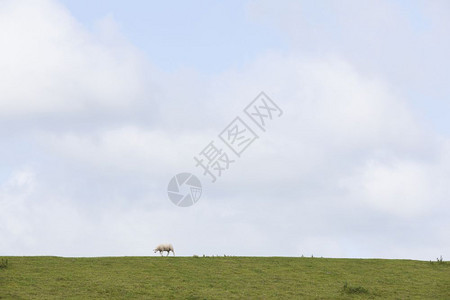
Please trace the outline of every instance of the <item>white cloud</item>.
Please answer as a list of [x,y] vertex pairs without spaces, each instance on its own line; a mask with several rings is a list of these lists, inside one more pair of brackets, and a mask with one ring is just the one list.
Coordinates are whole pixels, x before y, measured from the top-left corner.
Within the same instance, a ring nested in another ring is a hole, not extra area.
[[380,209],[386,213],[400,216],[410,217],[427,214],[439,207],[442,201],[449,194],[442,187],[441,178],[438,165],[408,160],[395,160],[389,162],[369,161],[361,168],[362,172],[355,172],[353,179],[343,179],[343,186],[349,190],[352,195],[356,198],[366,202],[376,209]]
[[446,128],[446,113],[449,108],[447,99],[450,91],[446,78],[450,76],[450,62],[447,58],[447,54],[450,50],[450,40],[446,37],[450,34],[448,1],[402,1],[398,2],[373,0],[369,1],[346,0],[341,2],[331,1],[323,1],[319,2],[283,0],[278,2],[268,1],[249,1],[248,14],[258,22],[274,26],[289,40],[292,51],[305,55],[320,57],[324,55],[333,55],[343,58],[354,66],[359,72],[385,78],[389,85],[394,88],[397,94],[402,94],[416,106],[417,113],[421,114],[440,131],[450,133]]
[[145,86],[141,65],[143,61],[137,50],[125,43],[109,44],[105,42],[114,30],[107,20],[99,25],[99,35],[88,32],[61,6],[50,0],[40,1],[2,1],[0,9],[0,67],[2,71],[0,75],[0,114],[4,117],[43,114],[84,112],[99,109],[125,109],[144,96]]
[[40,144],[49,146],[55,154],[63,156],[65,159],[77,161],[82,164],[86,164],[96,168],[113,168],[115,172],[126,171],[139,171],[157,176],[178,168],[192,167],[192,157],[208,138],[205,134],[180,134],[169,132],[159,129],[147,130],[134,126],[125,126],[118,128],[89,133],[84,132],[79,134],[69,133],[60,135],[56,134],[42,134],[39,138]]

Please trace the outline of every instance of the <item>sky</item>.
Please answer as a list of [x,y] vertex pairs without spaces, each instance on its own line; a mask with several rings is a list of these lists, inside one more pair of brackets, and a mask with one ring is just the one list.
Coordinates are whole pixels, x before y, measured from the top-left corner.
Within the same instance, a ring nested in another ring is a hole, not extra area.
[[[292,1],[183,1],[1,0],[0,9],[0,255],[113,256],[149,256],[156,245],[165,242],[173,243],[177,255],[304,256],[416,259],[431,260],[450,257],[450,189],[450,122],[448,118],[450,89],[450,4],[446,1]],[[198,202],[188,207],[175,206],[168,198],[167,187],[174,175],[187,172],[201,180],[202,194]],[[219,135],[238,116],[259,136],[238,158],[220,139]],[[212,140],[233,161],[214,183],[194,161]],[[264,132],[243,111],[263,91],[283,112],[267,122]]]

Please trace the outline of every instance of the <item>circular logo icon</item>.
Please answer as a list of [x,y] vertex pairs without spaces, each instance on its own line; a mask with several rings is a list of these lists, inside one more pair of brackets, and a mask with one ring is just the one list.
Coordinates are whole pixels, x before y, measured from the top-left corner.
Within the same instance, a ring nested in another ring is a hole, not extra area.
[[190,173],[179,173],[173,177],[170,181],[168,185],[168,196],[171,201],[176,205],[182,207],[186,207],[190,206],[194,204],[198,201],[200,197],[202,192],[202,188],[200,180],[197,177]]

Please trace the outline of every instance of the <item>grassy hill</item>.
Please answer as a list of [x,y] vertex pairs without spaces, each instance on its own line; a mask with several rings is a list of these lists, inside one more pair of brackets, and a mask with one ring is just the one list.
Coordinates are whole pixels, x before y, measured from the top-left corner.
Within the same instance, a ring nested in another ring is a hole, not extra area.
[[161,299],[231,299],[235,298],[266,299],[300,299],[369,299],[373,298],[386,299],[450,299],[450,264],[445,262],[429,262],[405,260],[345,259],[307,258],[261,257],[116,257],[92,258],[27,257],[2,257],[9,261],[0,265],[0,299],[75,299],[92,298],[101,299],[122,298]]

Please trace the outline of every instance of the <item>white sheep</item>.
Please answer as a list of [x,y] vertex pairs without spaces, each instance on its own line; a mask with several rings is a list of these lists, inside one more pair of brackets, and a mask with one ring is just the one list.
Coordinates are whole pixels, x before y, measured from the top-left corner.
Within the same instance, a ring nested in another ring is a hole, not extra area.
[[167,257],[170,253],[171,250],[173,254],[175,257],[174,249],[172,245],[173,244],[160,244],[154,249],[154,253],[158,252],[159,251],[162,257],[164,251],[167,251]]

